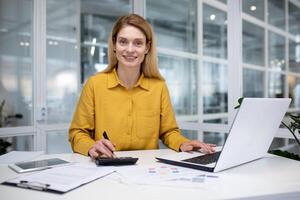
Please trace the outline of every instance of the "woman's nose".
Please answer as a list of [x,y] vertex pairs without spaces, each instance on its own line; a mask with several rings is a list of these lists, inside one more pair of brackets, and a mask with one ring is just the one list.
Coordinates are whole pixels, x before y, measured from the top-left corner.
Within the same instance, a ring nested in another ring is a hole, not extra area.
[[129,52],[133,52],[134,50],[134,45],[131,43],[129,43],[127,47],[127,51]]

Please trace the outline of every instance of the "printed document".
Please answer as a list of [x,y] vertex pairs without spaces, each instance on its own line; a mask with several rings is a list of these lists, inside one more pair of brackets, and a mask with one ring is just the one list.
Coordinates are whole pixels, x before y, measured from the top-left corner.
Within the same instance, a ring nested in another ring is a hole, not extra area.
[[198,170],[176,166],[164,164],[157,164],[148,165],[140,166],[131,166],[121,167],[117,168],[117,172],[121,177],[121,182],[128,184],[153,185],[159,186],[186,187],[203,187],[204,183],[206,187],[212,183],[219,180],[220,177],[212,173],[205,172]]

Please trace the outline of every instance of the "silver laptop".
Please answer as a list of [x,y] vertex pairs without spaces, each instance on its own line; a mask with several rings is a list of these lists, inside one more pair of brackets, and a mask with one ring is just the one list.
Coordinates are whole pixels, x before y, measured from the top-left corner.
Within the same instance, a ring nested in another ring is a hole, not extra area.
[[226,141],[223,147],[216,148],[216,153],[212,154],[204,154],[196,151],[190,152],[186,152],[174,153],[167,155],[156,157],[159,161],[171,164],[207,171],[212,172],[217,172],[249,162],[263,157],[265,156],[284,116],[292,99],[286,98],[244,98],[244,99],[232,125]]

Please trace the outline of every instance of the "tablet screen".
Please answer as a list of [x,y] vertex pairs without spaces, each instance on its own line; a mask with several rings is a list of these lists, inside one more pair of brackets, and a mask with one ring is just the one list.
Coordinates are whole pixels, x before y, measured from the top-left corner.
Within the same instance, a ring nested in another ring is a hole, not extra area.
[[62,164],[65,164],[69,162],[56,158],[52,159],[42,160],[26,162],[18,163],[14,164],[24,170],[34,168],[41,168],[51,166]]

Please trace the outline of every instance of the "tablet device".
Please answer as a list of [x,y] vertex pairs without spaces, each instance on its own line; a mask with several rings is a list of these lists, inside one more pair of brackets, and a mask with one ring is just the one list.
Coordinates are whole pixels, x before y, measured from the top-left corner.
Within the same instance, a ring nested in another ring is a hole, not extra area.
[[12,164],[9,165],[9,167],[18,173],[21,173],[34,171],[46,169],[64,165],[71,164],[70,162],[57,158],[53,158],[49,159],[39,160],[34,161],[30,161],[20,162]]

